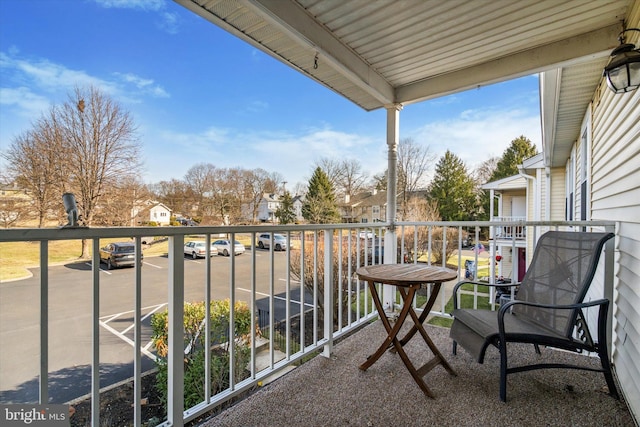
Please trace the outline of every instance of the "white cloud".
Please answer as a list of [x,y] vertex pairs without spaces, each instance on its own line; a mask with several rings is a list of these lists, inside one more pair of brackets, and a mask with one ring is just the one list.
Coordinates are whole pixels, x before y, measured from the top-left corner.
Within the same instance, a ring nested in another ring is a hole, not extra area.
[[[48,98],[57,101],[62,99],[76,87],[94,86],[113,97],[125,102],[140,103],[143,97],[148,96],[159,98],[166,98],[170,97],[166,90],[152,80],[130,73],[113,73],[114,79],[106,79],[94,76],[82,70],[75,70],[42,58],[24,59],[12,54],[0,53],[0,69],[7,78],[2,81],[2,89],[10,93],[20,88],[21,94],[25,99]],[[10,87],[12,82],[20,82],[18,86]]]
[[410,132],[410,136],[420,143],[428,144],[432,150],[439,158],[449,149],[466,163],[467,167],[471,170],[492,156],[501,156],[512,140],[522,135],[530,139],[540,152],[541,148],[541,138],[539,117],[523,110],[516,109],[506,110],[488,109],[490,110],[466,110],[450,120],[440,121],[427,124]]
[[46,97],[35,94],[26,87],[19,87],[15,88],[0,88],[0,103],[3,107],[12,108],[22,117],[30,119],[37,117],[46,111],[50,107],[50,102]]
[[116,8],[137,9],[154,11],[163,10],[166,6],[165,0],[93,0],[98,4],[106,8]]
[[167,0],[94,0],[95,3],[105,8],[140,10],[146,12],[158,13],[158,21],[156,21],[156,26],[160,29],[170,34],[176,34],[179,29],[180,19],[178,14],[166,11],[167,5]]
[[[221,168],[240,167],[247,169],[261,168],[270,171],[281,173],[292,186],[299,182],[305,183],[311,175],[314,162],[326,157],[339,159],[352,158],[360,160],[364,168],[371,174],[383,171],[386,166],[386,146],[383,141],[377,142],[360,135],[332,130],[328,128],[318,129],[309,129],[296,133],[290,131],[272,132],[249,132],[239,129],[225,129],[212,127],[197,133],[183,133],[165,132],[160,135],[158,141],[161,146],[171,146],[173,154],[171,162],[171,171],[163,170],[150,166],[148,178],[151,182],[182,177],[188,168],[199,162],[207,162]],[[150,161],[150,165],[161,164],[168,155],[164,152],[159,152],[150,147],[146,156]]]
[[143,93],[149,94],[155,97],[162,98],[169,98],[170,96],[161,86],[155,85],[153,79],[147,79],[136,75],[131,73],[117,73],[117,72],[113,74],[120,79],[125,82],[133,85]]

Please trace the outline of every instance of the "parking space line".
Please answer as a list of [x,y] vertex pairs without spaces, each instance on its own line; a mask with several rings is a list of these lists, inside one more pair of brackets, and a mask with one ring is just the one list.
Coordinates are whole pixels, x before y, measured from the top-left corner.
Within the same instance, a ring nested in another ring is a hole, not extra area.
[[[135,347],[135,342],[125,335],[128,332],[135,327],[135,322],[122,331],[119,331],[109,325],[110,322],[124,315],[133,313],[135,311],[131,310],[101,317],[99,320],[99,325],[114,335],[133,347]],[[140,310],[145,310],[152,309],[141,318],[141,322],[149,317],[168,304],[163,302],[162,304],[143,307]],[[140,351],[151,359],[156,361],[158,357],[149,350],[153,344],[153,341],[149,341],[145,346],[140,348]]]
[[143,261],[143,264],[146,265],[159,269],[162,269],[163,267]]
[[[104,273],[109,275],[113,274],[112,273],[106,270],[105,270],[101,267],[99,267],[99,270]],[[88,263],[84,263],[87,265],[91,267],[92,267],[92,263],[86,262]]]
[[[100,325],[133,347],[135,347],[135,343],[132,340],[120,333],[116,330],[110,326],[103,322],[100,322]],[[146,349],[141,347],[140,351],[146,355],[154,361],[156,361],[158,357]]]
[[[286,297],[274,296],[274,300],[275,299],[287,302],[286,301]],[[264,293],[260,292],[256,292],[256,295],[260,295],[263,296],[268,297],[271,295]],[[242,288],[238,288],[238,290],[244,291],[250,293],[252,292],[248,289]],[[290,299],[290,302],[300,304],[300,301],[296,300]],[[308,303],[304,303],[304,305],[309,307],[313,307],[313,305]]]
[[[152,315],[161,308],[168,304],[166,303],[162,303],[164,304],[159,305],[156,307],[151,311],[141,318],[141,322],[143,321]],[[124,334],[135,327],[135,323],[133,323],[133,324],[121,332]]]

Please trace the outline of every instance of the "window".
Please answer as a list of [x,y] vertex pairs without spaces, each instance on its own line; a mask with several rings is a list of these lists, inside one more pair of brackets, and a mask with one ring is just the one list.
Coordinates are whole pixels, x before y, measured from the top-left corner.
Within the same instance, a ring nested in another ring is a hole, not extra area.
[[575,161],[575,145],[571,152],[571,154],[566,164],[565,175],[566,192],[565,201],[565,220],[570,221],[574,220],[575,181],[575,170],[576,166]]
[[380,207],[379,205],[375,205],[373,206],[372,207],[372,218],[374,222],[380,219]]
[[590,147],[591,141],[588,123],[589,112],[587,115],[587,119],[583,125],[582,130],[580,144],[580,220],[588,220],[590,216],[588,212],[589,208],[590,192],[589,184],[590,170]]

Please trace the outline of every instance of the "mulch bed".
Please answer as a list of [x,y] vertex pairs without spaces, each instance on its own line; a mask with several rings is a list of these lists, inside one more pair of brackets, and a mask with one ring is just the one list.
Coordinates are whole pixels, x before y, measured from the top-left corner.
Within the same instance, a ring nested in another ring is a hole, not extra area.
[[[133,425],[134,410],[133,403],[133,397],[134,391],[133,380],[102,392],[100,396],[100,426],[126,426]],[[141,377],[142,393],[141,419],[144,425],[151,427],[161,423],[166,417],[166,412],[160,400],[160,395],[155,387],[156,376],[154,371]],[[91,397],[76,404],[70,405],[76,410],[70,419],[70,427],[83,427],[91,425]]]

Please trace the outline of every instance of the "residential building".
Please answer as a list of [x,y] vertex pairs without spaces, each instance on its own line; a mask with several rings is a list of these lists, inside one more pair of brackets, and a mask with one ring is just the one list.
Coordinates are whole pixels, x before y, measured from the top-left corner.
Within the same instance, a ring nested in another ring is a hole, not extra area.
[[167,206],[159,202],[151,200],[147,200],[140,204],[133,207],[132,214],[133,221],[135,225],[146,225],[154,221],[157,225],[164,226],[170,225],[171,211]]
[[349,223],[368,223],[386,221],[387,192],[374,190],[356,194],[352,196],[346,195],[343,202],[338,204],[340,211],[342,222]]

